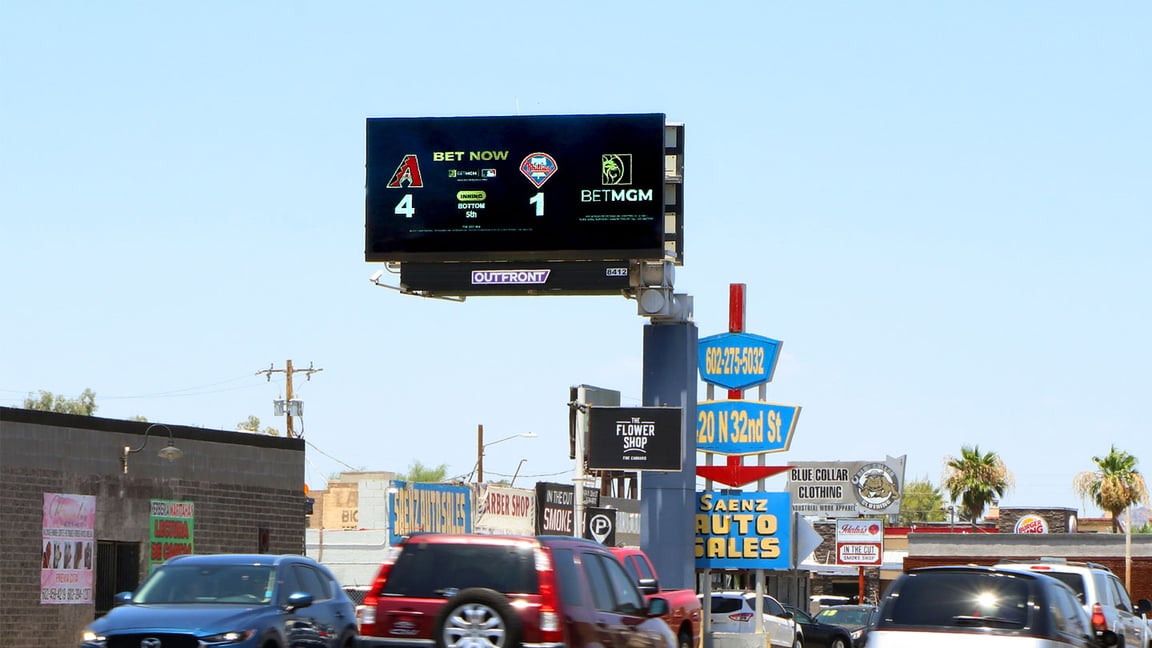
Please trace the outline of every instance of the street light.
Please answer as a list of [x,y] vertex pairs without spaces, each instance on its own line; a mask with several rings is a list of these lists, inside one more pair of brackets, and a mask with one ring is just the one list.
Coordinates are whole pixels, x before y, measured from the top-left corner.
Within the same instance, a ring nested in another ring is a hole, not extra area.
[[522,458],[518,464],[513,476],[509,484],[509,488],[513,486],[523,463],[527,461],[527,458]]
[[538,435],[534,432],[529,432],[511,435],[486,443],[484,442],[483,425],[478,425],[478,451],[476,469],[477,479],[477,483],[483,483],[483,467],[484,451],[487,447],[515,438],[523,437],[524,438],[536,438]]
[[124,446],[121,458],[122,468],[124,474],[128,474],[128,458],[130,454],[140,452],[146,447],[149,434],[153,428],[160,427],[167,430],[169,438],[167,445],[158,452],[159,457],[168,461],[172,462],[181,457],[184,452],[175,446],[172,431],[168,426],[161,424],[152,424],[146,430],[144,436],[144,440],[140,447],[134,449],[129,446]]

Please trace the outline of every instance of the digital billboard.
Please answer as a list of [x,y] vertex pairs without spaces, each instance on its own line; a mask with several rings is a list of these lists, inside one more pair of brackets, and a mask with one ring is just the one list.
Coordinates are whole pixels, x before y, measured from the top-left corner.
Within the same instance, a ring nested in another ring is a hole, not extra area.
[[409,261],[588,260],[663,259],[665,252],[665,114],[611,114],[497,117],[369,118],[366,125],[366,261]]

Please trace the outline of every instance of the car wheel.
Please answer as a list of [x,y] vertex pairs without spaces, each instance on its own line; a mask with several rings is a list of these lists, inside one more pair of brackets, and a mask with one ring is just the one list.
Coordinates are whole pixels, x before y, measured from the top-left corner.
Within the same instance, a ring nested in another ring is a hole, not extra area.
[[460,591],[447,602],[437,616],[434,627],[436,648],[459,648],[464,645],[473,648],[512,648],[520,643],[521,621],[503,594],[487,588],[469,588]]
[[803,644],[802,637],[798,636],[794,639],[794,640],[792,648],[803,648]]
[[843,638],[837,637],[830,642],[829,648],[847,648],[848,645]]
[[678,648],[694,648],[692,636],[689,632],[682,630],[678,636]]

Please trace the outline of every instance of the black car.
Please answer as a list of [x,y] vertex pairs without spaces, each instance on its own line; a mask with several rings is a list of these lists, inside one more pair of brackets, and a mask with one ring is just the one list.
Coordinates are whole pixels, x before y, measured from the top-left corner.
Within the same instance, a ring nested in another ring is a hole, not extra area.
[[1084,610],[1071,587],[1058,579],[1034,572],[967,565],[913,568],[902,574],[889,586],[881,603],[876,623],[867,632],[867,648],[904,648],[921,645],[936,648],[967,648],[973,646],[995,646],[1000,648],[1105,648],[1117,645],[1118,635],[1110,630],[1095,630],[1089,614]]
[[803,610],[790,606],[785,606],[786,611],[792,614],[794,619],[801,625],[805,648],[850,648],[853,644],[851,635],[849,630],[841,626],[823,622]]
[[220,646],[231,648],[354,648],[357,644],[355,606],[328,569],[309,558],[300,555],[220,554],[212,555],[184,555],[171,558],[155,570],[136,591],[117,594],[114,608],[106,615],[92,622],[83,632],[81,648]]
[[871,626],[875,623],[878,611],[878,606],[865,604],[852,604],[848,605],[837,605],[824,607],[814,617],[820,623],[840,626],[848,630],[851,637],[853,646],[863,645],[863,638]]

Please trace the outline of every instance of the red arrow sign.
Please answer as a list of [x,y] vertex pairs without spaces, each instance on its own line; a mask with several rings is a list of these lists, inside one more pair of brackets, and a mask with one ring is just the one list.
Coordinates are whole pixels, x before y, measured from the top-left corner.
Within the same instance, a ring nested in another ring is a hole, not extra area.
[[733,487],[739,487],[758,480],[788,471],[791,466],[760,466],[742,465],[740,456],[728,456],[726,466],[696,466],[696,472],[698,476]]

